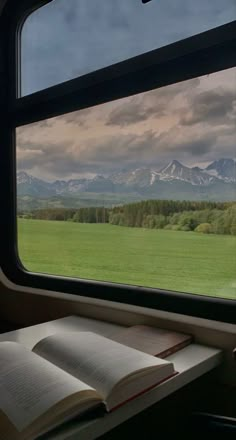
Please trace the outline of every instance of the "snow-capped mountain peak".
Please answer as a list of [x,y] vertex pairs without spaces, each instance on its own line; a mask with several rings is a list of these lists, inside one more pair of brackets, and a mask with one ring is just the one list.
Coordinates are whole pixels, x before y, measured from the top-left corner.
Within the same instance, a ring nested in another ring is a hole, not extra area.
[[182,181],[187,182],[193,185],[207,185],[214,182],[214,177],[207,174],[202,171],[199,167],[195,167],[191,168],[181,164],[178,160],[174,160],[165,167],[160,171],[161,176],[159,180],[166,180],[164,181],[173,180],[178,180]]
[[114,174],[109,177],[112,181],[114,184],[125,185],[133,187],[133,186],[137,185],[141,187],[145,187],[152,186],[159,177],[159,173],[156,171],[149,168],[148,168],[142,167],[144,168],[138,168],[134,170],[119,172]]
[[54,194],[54,191],[52,187],[52,184],[43,180],[37,178],[29,174],[24,171],[21,171],[17,173],[17,185],[18,195],[22,195],[22,194],[45,197],[50,196]]
[[176,160],[172,160],[169,164],[162,169],[161,168],[160,173],[164,175],[164,174],[173,175],[180,172],[186,167],[180,163],[180,162]]
[[36,178],[30,175],[23,171],[21,171],[17,173],[17,184],[23,184],[27,183],[28,184],[32,184],[32,182],[36,180]]
[[225,181],[232,182],[236,182],[236,159],[228,158],[223,158],[213,162],[207,167],[206,167],[205,171],[209,174]]

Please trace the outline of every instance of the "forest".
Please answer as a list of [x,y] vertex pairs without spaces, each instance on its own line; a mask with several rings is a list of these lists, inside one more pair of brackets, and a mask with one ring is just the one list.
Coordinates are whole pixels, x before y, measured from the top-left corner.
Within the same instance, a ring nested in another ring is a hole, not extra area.
[[127,204],[111,208],[99,207],[89,207],[76,209],[52,208],[36,210],[29,213],[19,212],[18,217],[42,220],[67,221],[83,223],[108,223],[119,226],[133,227],[155,229],[161,229],[177,231],[194,231],[199,233],[212,234],[221,234],[236,235],[236,202],[209,202],[158,200],[148,200],[139,202]]

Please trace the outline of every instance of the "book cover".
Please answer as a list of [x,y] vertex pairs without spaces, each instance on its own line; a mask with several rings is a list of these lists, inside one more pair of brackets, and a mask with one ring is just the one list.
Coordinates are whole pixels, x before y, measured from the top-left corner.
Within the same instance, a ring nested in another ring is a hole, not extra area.
[[117,334],[112,336],[113,340],[151,355],[162,358],[165,358],[188,345],[193,341],[192,335],[176,332],[171,330],[163,329],[145,325],[136,325],[123,330]]

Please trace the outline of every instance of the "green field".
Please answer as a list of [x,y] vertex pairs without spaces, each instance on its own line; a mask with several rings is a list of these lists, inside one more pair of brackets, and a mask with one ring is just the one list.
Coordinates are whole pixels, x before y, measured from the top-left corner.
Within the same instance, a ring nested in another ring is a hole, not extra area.
[[18,225],[18,239],[19,255],[24,266],[31,271],[84,278],[160,288],[236,299],[236,237],[211,234],[207,235],[194,232],[184,232],[150,229],[121,227],[108,224],[82,224],[78,223],[20,219]]

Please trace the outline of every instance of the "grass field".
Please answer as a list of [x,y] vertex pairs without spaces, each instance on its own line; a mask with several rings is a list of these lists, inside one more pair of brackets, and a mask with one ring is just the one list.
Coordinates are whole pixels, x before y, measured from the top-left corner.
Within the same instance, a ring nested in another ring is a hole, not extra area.
[[88,224],[20,219],[18,226],[18,239],[19,255],[24,266],[31,271],[131,284],[217,296],[236,299],[236,237],[219,235],[208,235],[191,232],[183,232],[122,227],[105,224]]

